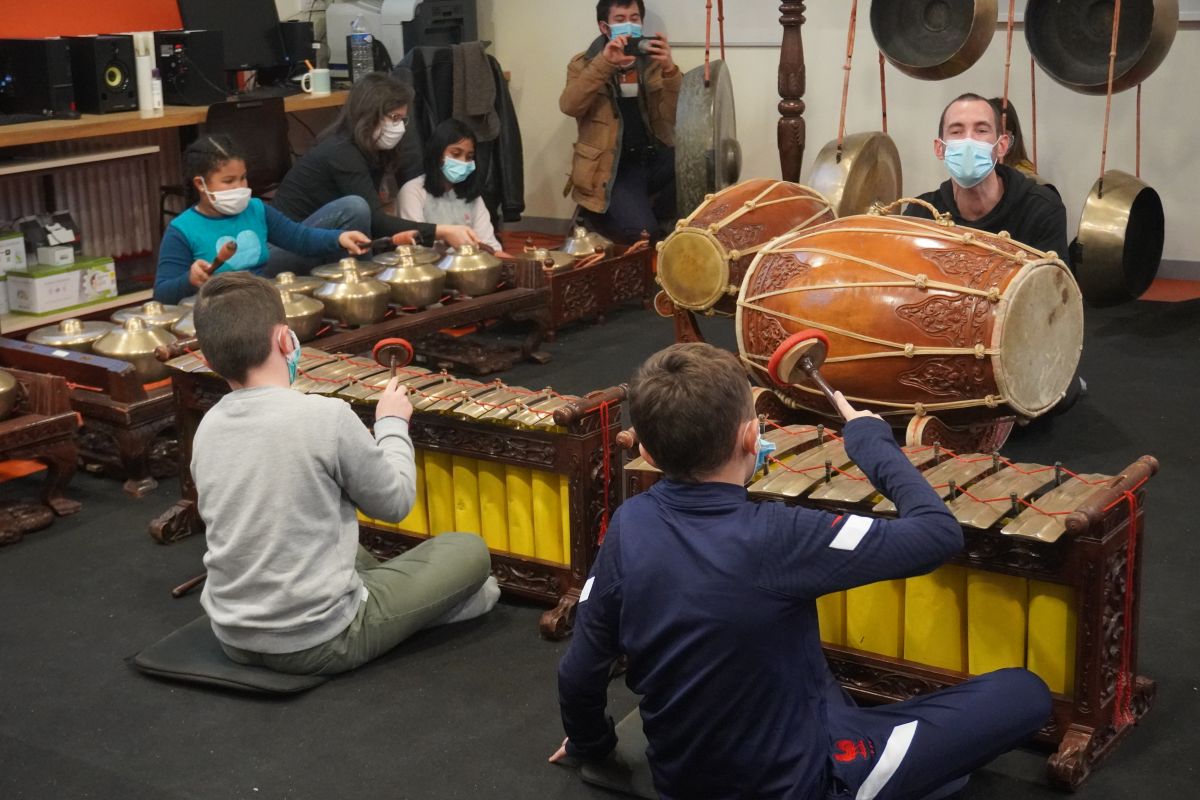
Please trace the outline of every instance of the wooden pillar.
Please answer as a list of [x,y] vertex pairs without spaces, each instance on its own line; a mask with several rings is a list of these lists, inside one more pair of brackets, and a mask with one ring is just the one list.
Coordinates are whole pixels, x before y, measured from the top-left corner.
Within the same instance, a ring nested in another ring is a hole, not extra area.
[[804,22],[805,2],[782,2],[780,6],[780,20],[783,30],[778,76],[778,92],[781,98],[778,108],[781,116],[777,128],[777,134],[782,180],[799,182],[806,135],[804,116],[805,104],[802,99],[805,92],[805,69],[801,29]]

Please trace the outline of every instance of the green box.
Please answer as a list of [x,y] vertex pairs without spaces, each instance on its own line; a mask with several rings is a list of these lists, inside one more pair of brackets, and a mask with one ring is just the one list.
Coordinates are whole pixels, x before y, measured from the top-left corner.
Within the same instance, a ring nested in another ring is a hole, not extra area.
[[6,274],[10,308],[13,313],[44,315],[80,306],[80,292],[81,284],[79,266],[74,264],[55,269],[34,271],[10,271]]
[[117,297],[117,281],[114,260],[110,257],[94,257],[75,262],[74,266],[80,270],[80,288],[79,303],[93,303]]
[[0,275],[10,271],[19,271],[27,268],[24,238],[21,233],[15,231],[0,229]]

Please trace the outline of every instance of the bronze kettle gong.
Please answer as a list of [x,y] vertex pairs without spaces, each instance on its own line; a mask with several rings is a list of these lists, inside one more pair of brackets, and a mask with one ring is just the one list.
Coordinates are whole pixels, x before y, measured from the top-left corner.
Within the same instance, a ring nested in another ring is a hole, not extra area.
[[870,22],[878,47],[888,61],[904,74],[923,80],[940,80],[958,75],[974,64],[985,53],[997,26],[997,0],[874,0],[871,5]]
[[[1106,94],[1115,0],[1028,0],[1025,13],[1025,35],[1030,52],[1037,63],[1053,80],[1070,89],[1086,94]],[[1135,86],[1145,80],[1164,60],[1173,42],[1178,26],[1178,0],[1122,0],[1117,52],[1114,68],[1113,91],[1118,92]]]
[[1085,202],[1079,225],[1078,237],[1072,247],[1071,260],[1081,292],[1088,303],[1094,306],[1111,306],[1136,299],[1147,290],[1157,274],[1165,240],[1165,219],[1161,199],[1155,190],[1134,176],[1118,170],[1108,170],[1094,185]]

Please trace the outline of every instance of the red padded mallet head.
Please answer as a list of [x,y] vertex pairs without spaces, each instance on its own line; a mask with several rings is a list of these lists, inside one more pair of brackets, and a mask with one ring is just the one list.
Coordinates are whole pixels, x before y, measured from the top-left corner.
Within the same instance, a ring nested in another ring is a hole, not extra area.
[[392,377],[395,377],[397,370],[408,365],[412,361],[414,354],[413,346],[406,340],[402,338],[385,338],[378,341],[372,349],[372,355],[379,365],[390,368]]
[[834,399],[834,391],[824,379],[819,370],[828,355],[829,347],[829,339],[824,332],[814,329],[806,329],[790,336],[777,347],[768,362],[767,369],[769,375],[774,382],[782,386],[793,385],[803,382],[813,382],[824,394],[832,406],[836,409],[837,405]]

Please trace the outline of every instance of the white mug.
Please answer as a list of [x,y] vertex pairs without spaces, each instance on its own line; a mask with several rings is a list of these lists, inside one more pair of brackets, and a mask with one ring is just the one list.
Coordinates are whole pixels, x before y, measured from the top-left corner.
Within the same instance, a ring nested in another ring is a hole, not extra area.
[[302,90],[315,96],[328,95],[331,93],[331,78],[329,69],[313,69],[302,76],[300,83]]

